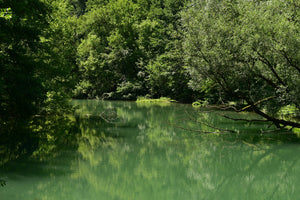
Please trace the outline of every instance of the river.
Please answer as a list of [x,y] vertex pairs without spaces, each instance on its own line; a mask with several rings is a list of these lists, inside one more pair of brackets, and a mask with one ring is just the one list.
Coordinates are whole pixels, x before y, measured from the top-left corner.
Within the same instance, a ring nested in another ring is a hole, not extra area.
[[[221,117],[218,113],[240,118],[252,119],[257,116],[251,113],[240,114],[203,109],[197,109],[185,104],[157,104],[111,101],[83,100],[75,100],[71,103],[78,107],[75,115],[76,127],[71,134],[76,135],[75,146],[63,148],[46,159],[41,159],[37,156],[33,157],[23,157],[10,162],[0,169],[0,177],[6,181],[6,185],[0,188],[0,200],[7,200],[179,200],[196,200],[219,199],[226,200],[241,199],[246,200],[287,199],[300,199],[300,161],[300,144],[290,132],[267,132],[275,128],[266,123],[235,121]],[[236,131],[234,133],[226,130]]]

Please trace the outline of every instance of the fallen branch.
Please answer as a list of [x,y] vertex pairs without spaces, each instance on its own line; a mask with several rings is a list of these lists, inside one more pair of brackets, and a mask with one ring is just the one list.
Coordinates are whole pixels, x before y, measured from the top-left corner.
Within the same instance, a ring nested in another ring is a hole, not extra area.
[[[108,123],[117,123],[115,122],[118,118],[119,119],[117,114],[118,113],[114,111],[109,111],[109,109],[104,110],[101,114],[98,115],[102,118],[102,119]],[[109,114],[109,116],[105,116],[105,115],[107,112],[111,112]]]
[[271,96],[266,98],[265,98],[258,101],[253,104],[254,105],[249,105],[241,109],[240,110],[239,112],[243,111],[253,106],[257,106],[255,105],[262,103],[260,102],[266,101],[273,98],[276,98],[276,96]]
[[254,105],[252,105],[254,112],[255,112],[261,116],[265,118],[269,121],[273,122],[276,126],[277,128],[281,128],[281,124],[284,128],[286,126],[290,126],[298,128],[300,128],[300,123],[295,122],[291,121],[287,121],[282,119],[278,119],[268,115],[268,114],[265,113],[260,110]]
[[[261,130],[261,133],[268,133],[277,131],[285,129],[283,128],[275,128],[277,129],[267,130],[265,131]],[[272,124],[271,123],[271,125],[272,125]]]
[[249,119],[235,118],[229,117],[229,116],[218,113],[216,113],[216,114],[225,118],[230,119],[236,121],[240,121],[255,122],[269,122],[269,120],[265,120],[253,119]]
[[247,145],[255,148],[258,149],[258,147],[254,144],[249,143],[244,140],[241,140],[243,143]]
[[220,131],[224,131],[234,133],[236,133],[236,131],[232,130],[224,129],[215,127],[215,126],[208,124],[204,122],[199,121],[188,113],[189,112],[185,111],[189,118],[191,120],[197,123],[199,123],[206,126]]
[[209,105],[206,107],[211,108],[217,108],[223,110],[233,109],[234,110],[238,112],[238,109],[236,107],[227,105],[218,105],[220,106],[214,105]]
[[271,96],[266,98],[265,98],[258,101],[253,104],[248,105],[240,109],[238,109],[234,106],[230,105],[226,105],[214,106],[215,105],[208,106],[206,107],[214,108],[218,108],[223,110],[232,109],[237,112],[241,112],[246,110],[247,109],[253,107],[251,106],[255,106],[263,102],[271,99],[276,98],[276,96]]
[[215,132],[208,131],[198,130],[185,128],[176,124],[170,123],[168,123],[168,124],[177,128],[178,128],[189,131],[203,133],[207,134],[218,133],[226,133],[224,132],[219,132],[213,131]]

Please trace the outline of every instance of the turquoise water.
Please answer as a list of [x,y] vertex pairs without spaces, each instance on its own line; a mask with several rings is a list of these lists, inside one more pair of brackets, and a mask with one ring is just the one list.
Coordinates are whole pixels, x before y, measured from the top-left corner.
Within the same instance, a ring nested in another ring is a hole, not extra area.
[[[175,104],[139,104],[132,102],[116,102],[89,100],[77,100],[72,102],[78,109],[75,115],[76,127],[72,129],[72,134],[76,135],[76,146],[65,147],[46,159],[42,159],[37,156],[28,158],[24,157],[8,163],[0,169],[0,177],[6,181],[6,185],[0,188],[0,200],[85,200],[133,200],[204,199],[252,199],[300,199],[300,166],[299,157],[300,149],[299,142],[288,132],[280,132],[275,136],[270,133],[260,133],[273,129],[269,124],[260,122],[254,123],[229,120],[216,114],[216,111],[194,109],[191,105]],[[221,114],[250,119],[257,116],[250,113],[237,115],[229,112],[222,112]],[[235,131],[236,133],[227,132],[226,129]]]

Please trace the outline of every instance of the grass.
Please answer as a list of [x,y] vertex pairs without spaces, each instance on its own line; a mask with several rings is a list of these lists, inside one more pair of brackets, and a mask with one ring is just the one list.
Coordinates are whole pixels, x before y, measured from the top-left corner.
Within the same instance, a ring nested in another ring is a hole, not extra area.
[[152,99],[144,97],[137,97],[139,98],[135,101],[138,103],[169,103],[176,102],[176,101],[171,99],[167,97],[161,97],[158,99]]

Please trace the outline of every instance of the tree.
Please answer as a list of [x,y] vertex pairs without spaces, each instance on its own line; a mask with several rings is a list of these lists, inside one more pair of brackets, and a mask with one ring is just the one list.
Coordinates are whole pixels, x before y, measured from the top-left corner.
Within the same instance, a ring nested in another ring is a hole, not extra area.
[[193,79],[194,85],[204,84],[208,80],[216,84],[223,93],[227,95],[227,100],[235,100],[241,103],[246,102],[248,106],[241,110],[251,109],[260,115],[273,122],[277,127],[288,125],[294,127],[300,127],[300,123],[292,119],[290,114],[288,119],[281,118],[277,115],[281,109],[286,106],[294,106],[296,115],[300,110],[299,104],[300,100],[300,72],[298,64],[300,60],[299,35],[299,3],[291,0],[283,1],[239,1],[231,0],[221,1],[216,0],[212,1],[196,1],[187,8],[183,14],[185,37],[186,35],[185,44],[186,54],[190,72]]
[[[75,90],[75,97],[82,98],[93,98],[97,97],[102,98],[129,99],[134,100],[139,96],[143,96],[147,94],[153,97],[168,96],[175,99],[184,100],[190,99],[192,92],[186,87],[189,77],[184,68],[184,64],[182,60],[181,50],[180,17],[179,12],[185,3],[184,1],[156,0],[147,1],[141,0],[137,1],[127,0],[104,1],[100,0],[98,1],[87,1],[87,13],[81,17],[81,33],[83,38],[78,48],[77,61],[79,68],[80,79]],[[186,93],[178,93],[184,89]]]
[[77,1],[63,0],[55,0],[47,4],[51,11],[47,18],[48,27],[45,29],[43,37],[41,39],[45,53],[40,55],[40,58],[45,61],[47,66],[40,73],[47,97],[42,107],[42,111],[49,114],[51,113],[55,115],[64,113],[70,110],[69,102],[68,102],[71,97],[77,77],[76,53],[77,53],[76,49],[80,40],[77,32],[78,26],[78,20],[76,8],[72,7],[72,3]]
[[0,63],[1,67],[0,78],[0,105],[0,120],[12,117],[20,118],[29,116],[37,112],[45,97],[45,93],[41,82],[41,76],[38,75],[38,71],[43,69],[45,63],[41,60],[39,56],[43,50],[41,49],[40,37],[44,29],[47,25],[46,16],[48,9],[44,4],[39,1],[0,1],[0,7],[3,8],[9,9],[11,13],[11,17],[0,17],[0,43]]
[[139,57],[139,51],[136,44],[136,31],[133,25],[138,21],[139,11],[139,7],[133,1],[127,0],[107,1],[98,1],[94,2],[90,1],[87,2],[87,13],[81,17],[81,33],[83,36],[81,43],[78,47],[77,61],[79,68],[80,79],[75,90],[75,97],[88,98],[102,97],[106,93],[115,92],[120,83],[133,80],[137,71],[136,65],[137,57]]
[[[70,121],[64,114],[71,111],[69,103],[69,95],[72,89],[72,81],[73,77],[70,74],[74,62],[72,48],[73,41],[71,36],[73,33],[69,26],[61,23],[67,22],[68,16],[62,20],[61,16],[67,12],[58,12],[57,8],[63,9],[64,2],[60,1],[53,1],[50,3],[34,0],[21,1],[15,0],[9,0],[7,1],[0,1],[0,70],[0,142],[1,154],[0,165],[25,153],[30,154],[49,140],[54,141],[62,137],[54,129],[65,124],[71,124]],[[52,145],[49,149],[53,149]]]

